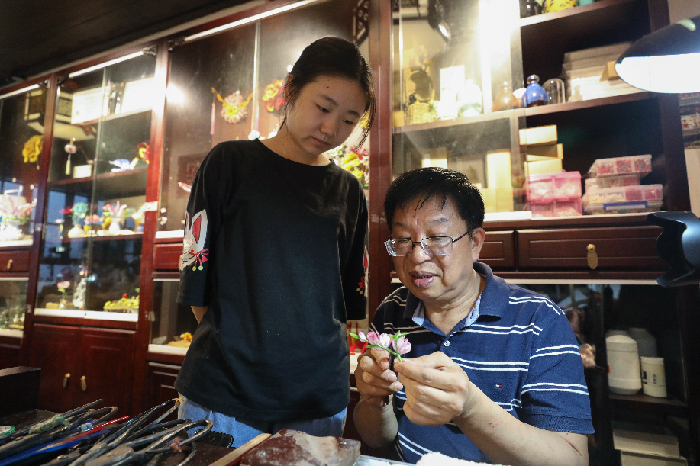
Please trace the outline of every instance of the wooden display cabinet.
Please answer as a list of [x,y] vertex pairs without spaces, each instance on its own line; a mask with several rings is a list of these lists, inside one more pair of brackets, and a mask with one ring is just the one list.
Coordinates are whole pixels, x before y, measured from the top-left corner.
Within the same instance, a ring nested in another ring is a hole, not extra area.
[[64,412],[93,401],[100,399],[104,400],[102,406],[117,406],[121,415],[132,415],[142,410],[133,408],[132,394],[135,353],[135,329],[123,329],[92,327],[95,323],[89,321],[80,326],[59,324],[35,323],[33,327],[34,344],[31,350],[31,359],[35,367],[41,367],[41,377],[39,401],[39,408],[55,412]]
[[19,366],[21,345],[24,332],[24,319],[27,308],[27,288],[33,239],[37,192],[40,183],[39,168],[44,137],[43,121],[47,107],[47,90],[44,82],[40,82],[31,87],[0,97],[0,324],[0,369]]
[[[519,19],[517,2],[498,2],[498,12],[492,10],[496,2],[443,2],[444,17],[429,17],[419,6],[395,2],[392,10],[379,7],[383,2],[372,3],[371,12],[378,41],[369,48],[379,92],[379,117],[371,135],[370,198],[370,314],[397,283],[390,280],[392,264],[381,243],[390,235],[383,216],[383,195],[394,177],[408,170],[425,166],[443,166],[462,171],[483,189],[487,207],[486,240],[481,257],[502,278],[548,293],[547,286],[612,286],[635,289],[639,296],[665,296],[664,300],[649,299],[637,319],[622,319],[614,305],[602,306],[596,311],[593,339],[600,367],[606,367],[604,334],[608,329],[642,326],[653,332],[662,330],[654,318],[660,318],[673,329],[666,336],[663,358],[667,358],[676,393],[663,401],[643,396],[609,395],[606,371],[586,371],[597,434],[591,444],[592,464],[618,464],[612,441],[612,426],[617,420],[651,422],[674,429],[681,441],[682,453],[691,462],[698,461],[700,428],[700,400],[689,388],[699,384],[700,360],[691,342],[700,326],[697,316],[698,296],[697,285],[665,290],[654,283],[668,267],[659,257],[654,243],[662,230],[646,222],[646,213],[587,215],[560,218],[531,216],[524,175],[529,148],[519,136],[522,129],[556,124],[557,140],[563,150],[562,169],[583,174],[581,184],[596,159],[651,154],[651,172],[641,178],[641,184],[663,185],[663,210],[690,210],[677,96],[635,92],[533,107],[495,111],[493,102],[504,81],[514,88],[524,87],[525,78],[536,73],[542,85],[547,79],[564,77],[566,53],[634,41],[668,23],[668,6],[665,0],[601,0],[589,5]],[[511,176],[501,179],[490,172],[489,165],[505,161],[510,153]],[[483,96],[476,111],[472,100],[459,97],[460,91],[473,95],[475,83]],[[444,97],[460,99],[458,109],[439,103]],[[487,190],[495,187],[510,194],[500,196]]]
[[40,408],[60,412],[99,399],[127,414],[142,411],[133,401],[136,370],[144,222],[147,182],[153,156],[150,146],[154,100],[156,60],[152,53],[141,53],[134,57],[91,69],[73,71],[55,79],[56,101],[49,150],[45,151],[50,159],[42,166],[47,180],[42,196],[44,218],[35,270],[34,308],[25,357],[26,364],[42,368]]

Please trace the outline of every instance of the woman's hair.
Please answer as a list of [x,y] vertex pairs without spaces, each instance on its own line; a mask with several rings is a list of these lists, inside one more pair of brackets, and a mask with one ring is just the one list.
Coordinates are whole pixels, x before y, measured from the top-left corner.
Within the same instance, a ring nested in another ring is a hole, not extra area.
[[[293,107],[302,89],[309,83],[321,77],[344,77],[358,82],[363,90],[367,101],[365,109],[366,121],[363,125],[362,138],[357,146],[361,146],[366,139],[375,116],[376,110],[376,99],[371,71],[366,61],[355,44],[337,37],[324,37],[313,42],[305,48],[294,65],[285,84],[285,108]],[[282,125],[287,121],[285,115]]]
[[460,217],[466,221],[470,239],[475,229],[482,227],[485,213],[485,206],[479,190],[470,182],[467,176],[460,172],[454,170],[435,167],[428,167],[409,171],[402,174],[394,180],[386,192],[384,204],[386,221],[391,230],[396,210],[405,207],[415,200],[420,202],[417,209],[433,198],[442,199],[443,206],[448,198],[452,198],[457,205]]

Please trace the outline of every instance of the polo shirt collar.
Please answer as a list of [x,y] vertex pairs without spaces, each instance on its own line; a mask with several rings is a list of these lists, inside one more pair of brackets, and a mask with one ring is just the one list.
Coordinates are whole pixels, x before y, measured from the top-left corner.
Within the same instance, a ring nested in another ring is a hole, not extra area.
[[[492,271],[488,265],[478,262],[474,262],[473,266],[475,271],[486,278],[486,282],[485,287],[479,298],[479,316],[485,316],[485,315],[501,318],[508,302],[509,293],[509,285],[502,279],[493,275]],[[424,312],[421,300],[408,291],[405,308],[404,317],[411,320],[415,317],[424,317]],[[420,311],[420,315],[416,313]]]

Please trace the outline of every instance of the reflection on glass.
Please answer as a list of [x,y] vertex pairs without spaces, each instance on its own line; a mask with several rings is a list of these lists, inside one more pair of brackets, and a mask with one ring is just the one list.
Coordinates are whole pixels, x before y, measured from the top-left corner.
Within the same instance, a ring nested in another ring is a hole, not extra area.
[[[648,285],[611,283],[607,284],[526,284],[521,286],[547,296],[564,311],[575,333],[583,357],[593,354],[596,368],[606,368],[605,337],[615,334],[624,334],[638,341],[640,335],[653,339],[656,356],[663,357],[666,371],[669,397],[686,402],[687,398],[680,340],[680,318],[676,291],[653,284]],[[650,346],[647,340],[637,342],[643,355],[649,355],[642,350]],[[585,345],[590,345],[588,352],[584,355]]]
[[155,57],[147,54],[64,80],[58,91],[59,102],[54,123],[54,135],[49,172],[48,194],[37,296],[37,307],[46,309],[87,310],[133,313],[138,311],[141,238],[147,175],[150,159],[150,135]]
[[[282,112],[284,101],[282,89],[287,75],[303,48],[315,40],[330,35],[351,39],[355,2],[348,0],[322,1],[284,13],[229,29],[221,33],[186,42],[173,48],[168,84],[164,146],[163,182],[159,216],[159,230],[182,231],[184,224],[184,214],[193,178],[206,154],[218,143],[229,140],[265,139],[275,135],[283,118]],[[351,156],[344,162],[355,167],[355,158],[362,159],[366,155],[361,149],[351,155],[349,147],[344,147],[341,156]],[[366,163],[365,172],[356,174],[366,183]],[[294,24],[294,34],[290,33],[289,24]],[[367,57],[367,49],[360,48]]]
[[197,322],[190,307],[178,304],[176,299],[179,287],[179,279],[174,278],[170,279],[154,279],[153,296],[153,310],[151,320],[150,344],[167,346],[173,348],[188,348],[197,326]]
[[32,241],[32,227],[34,220],[34,208],[36,204],[36,189],[39,163],[44,139],[44,121],[47,98],[46,88],[41,87],[0,99],[0,246],[30,245]]
[[[519,26],[519,5],[517,0],[497,2],[440,0],[408,7],[400,6],[394,14],[393,99],[393,172],[395,176],[408,170],[424,167],[443,167],[462,171],[481,190],[488,214],[526,210],[524,159],[521,150],[518,130],[524,126],[524,114],[511,110],[519,104],[509,89],[522,86],[523,80]],[[509,90],[505,105],[500,95],[505,87]]]
[[26,310],[27,282],[26,279],[9,278],[0,280],[0,329],[21,330],[24,328],[24,317]]

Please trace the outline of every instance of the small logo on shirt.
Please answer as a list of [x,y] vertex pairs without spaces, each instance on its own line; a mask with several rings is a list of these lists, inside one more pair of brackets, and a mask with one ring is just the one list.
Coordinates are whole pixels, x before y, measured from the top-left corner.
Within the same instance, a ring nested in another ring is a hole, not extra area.
[[193,270],[203,270],[203,263],[207,261],[208,249],[204,249],[208,224],[208,219],[205,209],[194,215],[190,221],[189,213],[185,213],[185,222],[186,228],[183,243],[183,251],[181,269],[182,270],[191,265]]

